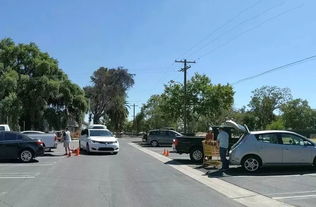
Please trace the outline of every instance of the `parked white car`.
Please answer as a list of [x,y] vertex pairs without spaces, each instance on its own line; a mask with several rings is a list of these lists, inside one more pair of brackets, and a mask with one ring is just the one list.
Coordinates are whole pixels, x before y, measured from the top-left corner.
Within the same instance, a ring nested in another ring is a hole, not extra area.
[[79,145],[80,149],[84,149],[87,153],[94,152],[103,152],[101,153],[108,152],[113,154],[117,154],[119,151],[119,143],[118,141],[109,130],[105,129],[86,129],[82,131],[81,136],[79,140]]
[[253,172],[257,171],[264,166],[303,165],[316,165],[316,148],[315,143],[304,137],[294,132],[282,130],[276,130],[254,131],[250,132],[246,126],[239,125],[232,121],[226,121],[226,125],[241,131],[244,133],[236,144],[233,145],[229,153],[230,157],[230,163],[236,165],[241,165],[246,171]]
[[10,131],[10,129],[9,125],[5,124],[0,124],[0,131]]
[[35,139],[40,139],[43,143],[45,150],[47,150],[51,151],[51,149],[56,149],[57,147],[57,135],[54,133],[46,133],[39,131],[22,131],[21,134],[23,134],[31,138],[37,140]]
[[98,124],[95,124],[91,125],[87,128],[92,129],[106,129],[108,128],[104,125]]

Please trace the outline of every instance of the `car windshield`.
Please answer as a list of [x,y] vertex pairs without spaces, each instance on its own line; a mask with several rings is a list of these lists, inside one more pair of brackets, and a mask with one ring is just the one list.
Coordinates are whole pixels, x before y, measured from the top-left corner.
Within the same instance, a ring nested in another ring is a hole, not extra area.
[[106,130],[90,130],[90,136],[106,136],[110,137],[113,136],[112,133]]

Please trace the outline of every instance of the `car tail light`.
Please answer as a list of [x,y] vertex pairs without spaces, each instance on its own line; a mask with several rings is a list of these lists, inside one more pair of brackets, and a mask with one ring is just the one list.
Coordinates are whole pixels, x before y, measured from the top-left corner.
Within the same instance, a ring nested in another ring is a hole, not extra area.
[[40,140],[39,139],[36,143],[39,145],[43,145],[43,142]]
[[178,139],[173,139],[173,142],[174,146],[177,146],[179,142]]

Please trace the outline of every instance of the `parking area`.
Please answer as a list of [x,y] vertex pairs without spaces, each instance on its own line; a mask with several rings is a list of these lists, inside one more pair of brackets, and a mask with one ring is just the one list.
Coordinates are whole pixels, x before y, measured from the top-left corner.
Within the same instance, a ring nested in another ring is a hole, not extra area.
[[316,168],[312,167],[276,167],[264,168],[256,173],[249,173],[245,171],[239,166],[230,166],[229,170],[222,172],[212,166],[211,167],[203,168],[200,164],[192,163],[188,154],[182,154],[182,155],[172,152],[172,147],[168,146],[152,147],[141,143],[141,141],[135,139],[133,142],[145,148],[160,154],[165,150],[170,150],[169,158],[173,160],[173,161],[167,164],[186,165],[203,172],[210,178],[218,178],[225,181],[243,188],[289,204],[296,206],[313,206],[316,201]]
[[16,186],[22,186],[30,184],[34,182],[39,179],[41,179],[42,175],[46,175],[48,172],[52,171],[60,161],[68,158],[62,154],[64,154],[64,150],[61,143],[60,143],[57,149],[55,149],[51,152],[47,152],[42,156],[36,158],[32,162],[28,163],[22,163],[17,160],[0,160],[0,183],[1,181],[0,190],[0,197],[5,195],[10,192],[14,191],[18,191],[19,188],[16,188]]

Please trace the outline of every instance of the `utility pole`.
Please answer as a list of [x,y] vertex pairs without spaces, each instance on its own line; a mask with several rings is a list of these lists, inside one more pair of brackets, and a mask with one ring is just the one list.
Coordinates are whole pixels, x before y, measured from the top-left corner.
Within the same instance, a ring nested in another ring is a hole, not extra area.
[[135,119],[135,107],[138,105],[134,104],[132,105],[133,107],[133,123],[135,131],[137,131]]
[[176,63],[183,63],[184,65],[184,66],[180,71],[180,72],[184,72],[184,133],[188,132],[187,131],[187,97],[186,97],[187,95],[186,90],[187,92],[186,88],[187,78],[187,71],[191,66],[186,64],[191,63],[197,63],[194,61],[189,61],[185,59],[183,60],[179,60],[181,61],[175,60]]

